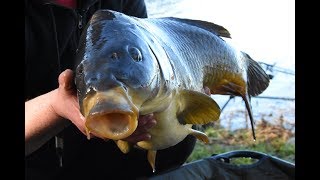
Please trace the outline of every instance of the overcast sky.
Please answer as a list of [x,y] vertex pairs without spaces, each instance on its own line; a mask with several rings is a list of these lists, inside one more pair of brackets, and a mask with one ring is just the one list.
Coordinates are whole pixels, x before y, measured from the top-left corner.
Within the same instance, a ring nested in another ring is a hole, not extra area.
[[237,46],[240,49],[248,53],[253,59],[271,64],[276,63],[277,66],[294,69],[295,61],[295,2],[292,0],[166,0],[162,1],[146,0],[148,4],[148,12],[150,17],[173,16],[184,18],[200,19],[203,20],[210,21],[223,26],[230,31],[232,38],[230,42]]
[[[272,64],[276,63],[276,66],[289,69],[294,70],[295,66],[295,4],[294,0],[161,0],[146,0],[149,17],[155,17],[172,16],[210,21],[223,26],[230,31],[232,39],[229,41],[239,49],[249,54],[254,60]],[[257,121],[261,114],[266,120],[275,119],[280,116],[291,122],[295,122],[295,101],[272,100],[266,99],[252,99],[253,113]],[[267,89],[260,96],[283,97],[295,98],[295,76],[275,72],[275,76],[271,81]],[[232,129],[240,128],[245,125],[243,115],[235,113],[238,109],[245,111],[245,107],[241,98],[236,98],[230,102],[220,117],[223,126],[232,119]],[[221,107],[226,103],[229,97],[214,95],[213,97]],[[228,115],[234,115],[238,115],[230,119]]]

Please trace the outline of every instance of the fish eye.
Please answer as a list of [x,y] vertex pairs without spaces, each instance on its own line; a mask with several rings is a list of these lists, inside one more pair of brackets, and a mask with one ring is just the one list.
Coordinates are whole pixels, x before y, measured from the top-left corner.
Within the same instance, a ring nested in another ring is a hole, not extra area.
[[136,47],[133,47],[129,48],[129,53],[133,60],[137,62],[142,61],[142,55],[139,49],[135,48]]

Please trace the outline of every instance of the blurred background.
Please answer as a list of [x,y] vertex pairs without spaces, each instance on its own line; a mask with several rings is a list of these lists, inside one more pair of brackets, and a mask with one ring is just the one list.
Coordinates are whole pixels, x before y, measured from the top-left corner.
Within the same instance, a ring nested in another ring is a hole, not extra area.
[[224,27],[231,33],[231,39],[223,38],[229,43],[235,46],[239,49],[247,53],[263,67],[271,79],[269,87],[261,94],[251,100],[257,138],[257,140],[253,141],[249,119],[244,103],[240,97],[235,97],[216,95],[211,95],[220,106],[222,110],[219,122],[214,123],[205,130],[210,137],[211,143],[206,145],[198,141],[195,150],[189,158],[188,162],[212,155],[229,151],[243,149],[260,151],[283,159],[295,163],[295,2],[290,0],[240,0],[164,0],[160,1],[152,0],[145,0],[147,7],[149,18],[166,17],[176,17],[203,20],[215,23]]

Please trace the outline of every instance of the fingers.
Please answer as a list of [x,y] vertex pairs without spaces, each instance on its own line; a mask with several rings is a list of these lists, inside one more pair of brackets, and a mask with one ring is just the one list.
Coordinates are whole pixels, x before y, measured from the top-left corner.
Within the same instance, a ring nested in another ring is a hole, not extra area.
[[[82,133],[83,134],[89,139],[98,137],[98,136],[91,132],[92,133],[87,133],[86,131],[85,122],[85,118],[76,108],[73,114],[71,114],[71,116],[73,120],[71,120],[73,123]],[[101,139],[103,139],[107,141],[107,139],[103,138]]]
[[153,114],[149,114],[147,115],[143,115],[139,116],[138,125],[137,129],[136,129],[135,133],[141,134],[142,133],[146,133],[148,129],[149,129],[156,125],[156,121]]
[[133,134],[130,136],[124,139],[124,140],[134,144],[140,141],[143,141],[151,139],[151,135],[147,133],[143,133],[141,134]]
[[78,118],[79,116],[78,120],[74,121],[74,123],[83,134],[86,135],[85,126],[84,121],[85,123],[85,118],[83,116],[80,112],[76,112],[78,113]]
[[66,115],[69,120],[71,120],[74,125],[77,126],[78,129],[85,135],[86,135],[85,126],[85,118],[80,112],[78,108],[79,107],[77,107],[73,105],[71,105],[71,107],[68,112],[67,115]]
[[157,122],[156,121],[153,115],[154,114],[151,114],[147,115],[139,116],[138,125],[138,126],[134,133],[128,137],[123,140],[125,140],[129,142],[134,143],[145,140],[149,140],[151,137],[151,136],[148,132],[149,129],[156,125]]
[[74,76],[73,71],[69,69],[67,69],[61,73],[60,74],[58,78],[59,86],[59,94],[60,98],[58,101],[58,106],[60,106],[61,107],[59,112],[66,118],[72,121],[72,122],[82,133],[86,135],[85,126],[84,121],[85,123],[85,118],[84,118],[79,109],[79,104],[76,95],[76,93],[73,80]]
[[155,125],[156,125],[156,120],[153,114],[151,113],[152,114],[144,115],[140,115],[138,121],[138,127],[136,128],[140,129],[139,128],[148,130],[149,129]]
[[145,125],[140,128],[142,128],[147,131],[149,129],[156,125],[156,123],[157,123],[155,119],[150,119]]

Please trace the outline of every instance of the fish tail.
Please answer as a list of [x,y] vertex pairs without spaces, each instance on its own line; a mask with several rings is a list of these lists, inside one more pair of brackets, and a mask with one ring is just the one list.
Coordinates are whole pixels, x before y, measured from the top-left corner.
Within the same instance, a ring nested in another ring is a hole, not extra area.
[[269,77],[262,68],[259,64],[259,63],[254,60],[247,54],[243,52],[242,53],[248,65],[247,72],[247,93],[244,95],[242,95],[243,100],[245,101],[246,109],[247,109],[251,124],[252,132],[254,140],[256,140],[255,132],[254,127],[254,122],[250,100],[251,95],[252,96],[256,96],[262,93],[268,86],[270,81]]
[[243,52],[242,53],[246,59],[248,65],[247,74],[248,79],[247,80],[248,84],[247,89],[248,87],[248,92],[250,96],[256,96],[262,93],[268,86],[270,81],[269,77],[262,68],[259,64],[259,63],[255,61],[247,54]]
[[253,118],[251,105],[250,100],[251,100],[249,95],[247,94],[243,96],[242,95],[243,101],[244,99],[245,104],[250,120],[252,132],[253,139],[256,140],[255,130],[254,127],[254,123],[255,123]]

